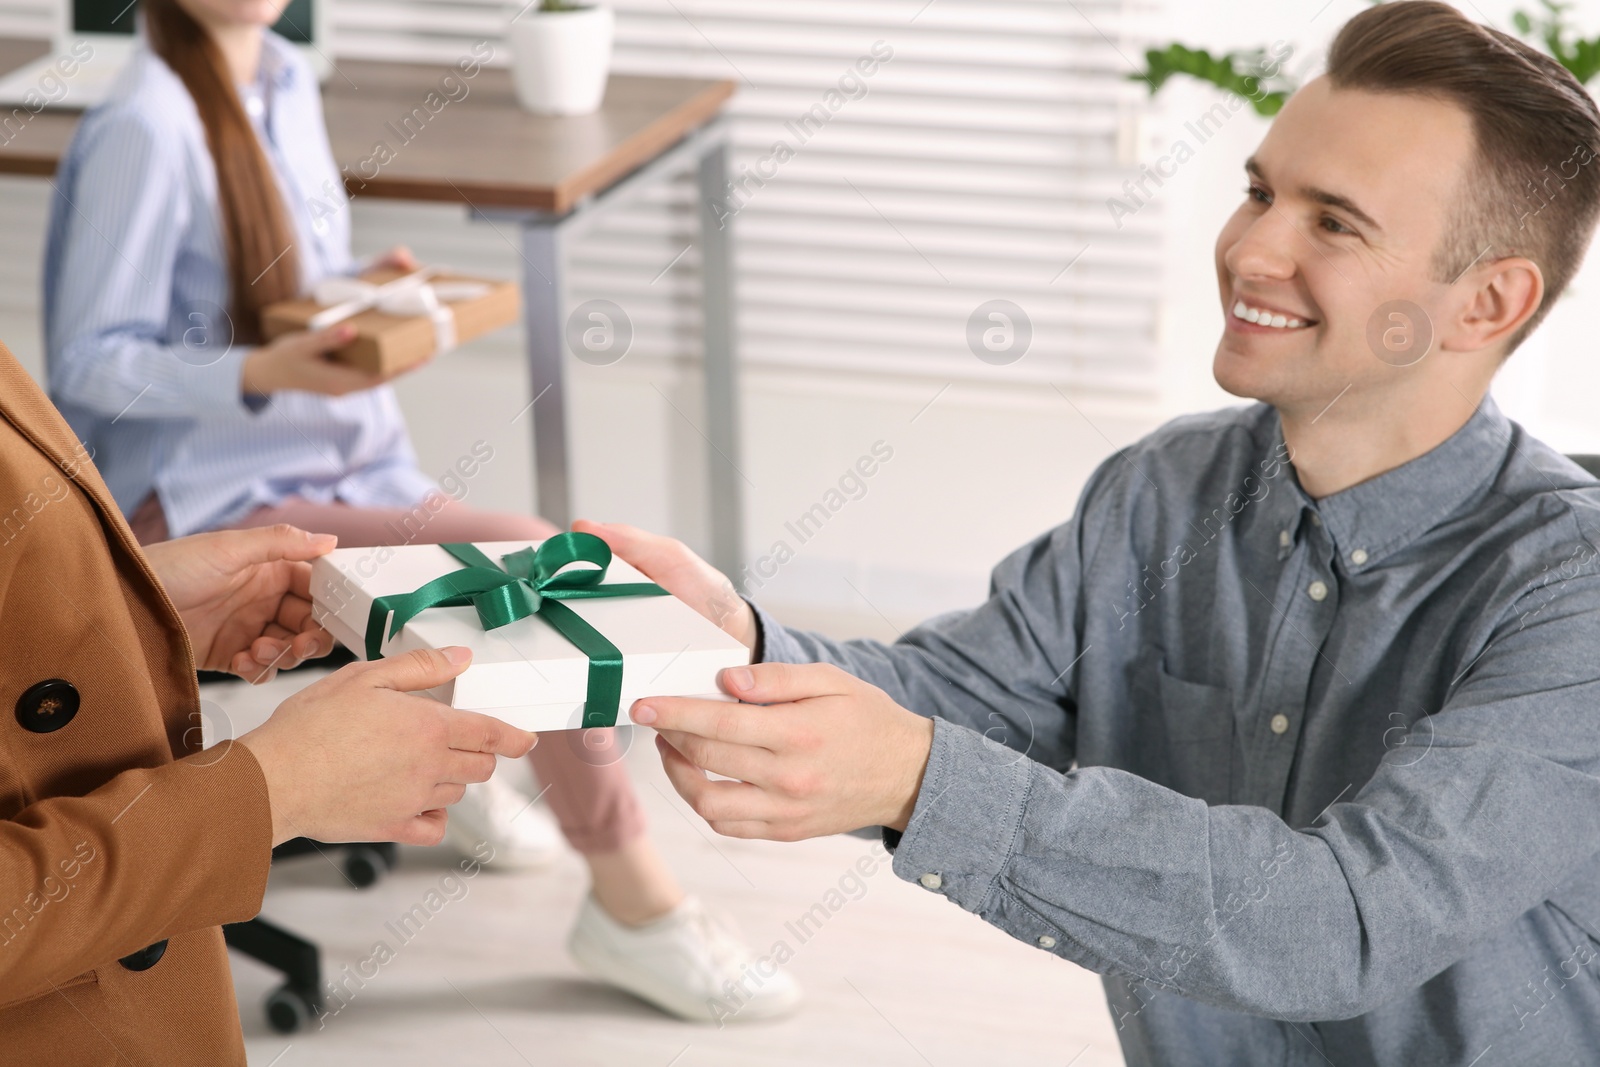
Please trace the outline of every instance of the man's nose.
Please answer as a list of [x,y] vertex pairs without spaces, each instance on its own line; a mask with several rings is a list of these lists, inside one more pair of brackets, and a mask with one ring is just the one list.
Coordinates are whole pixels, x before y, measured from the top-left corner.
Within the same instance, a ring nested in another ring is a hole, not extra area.
[[1225,253],[1225,262],[1230,272],[1236,277],[1287,279],[1295,274],[1294,242],[1305,240],[1295,230],[1291,221],[1280,211],[1274,208],[1255,218]]

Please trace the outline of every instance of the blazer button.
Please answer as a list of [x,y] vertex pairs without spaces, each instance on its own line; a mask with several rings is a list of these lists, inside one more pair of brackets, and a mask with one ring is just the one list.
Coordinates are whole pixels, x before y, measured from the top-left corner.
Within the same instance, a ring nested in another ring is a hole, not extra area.
[[36,733],[50,733],[65,727],[76,715],[80,702],[79,692],[70,682],[60,679],[49,679],[32,685],[18,699],[15,706],[15,717],[23,728]]
[[130,954],[117,961],[125,968],[131,971],[138,972],[147,970],[160,961],[166,950],[168,943],[166,938],[143,949]]

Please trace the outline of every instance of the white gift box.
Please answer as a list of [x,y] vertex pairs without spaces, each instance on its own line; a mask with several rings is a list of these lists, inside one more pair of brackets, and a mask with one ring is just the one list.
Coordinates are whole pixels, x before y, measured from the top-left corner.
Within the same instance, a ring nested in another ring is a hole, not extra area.
[[[484,712],[525,730],[580,729],[588,683],[588,657],[537,614],[485,632],[473,606],[430,608],[418,614],[379,647],[385,658],[416,649],[463,645],[473,650],[473,662],[464,673],[428,694],[454,707]],[[718,690],[715,677],[721,669],[750,663],[749,649],[683,602],[672,596],[624,596],[561,601],[613,643],[625,657],[617,725],[629,724],[632,702],[648,696],[695,696],[728,700]],[[314,561],[311,583],[314,619],[355,654],[365,657],[365,632],[374,598],[407,593],[463,565],[437,544],[398,547],[336,549]],[[648,578],[620,559],[612,559],[603,584],[645,582]],[[530,546],[528,542],[478,542],[477,547],[499,566],[502,556]]]

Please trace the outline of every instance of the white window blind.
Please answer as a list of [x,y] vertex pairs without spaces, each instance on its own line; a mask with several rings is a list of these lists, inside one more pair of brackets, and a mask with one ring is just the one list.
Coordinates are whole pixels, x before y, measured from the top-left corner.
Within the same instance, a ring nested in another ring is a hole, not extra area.
[[[1143,47],[1123,33],[1152,0],[813,0],[617,0],[616,72],[732,78],[740,88],[731,105],[735,177],[755,169],[735,196],[742,358],[752,364],[992,378],[996,371],[974,357],[967,340],[968,317],[986,300],[1010,300],[1030,318],[1034,335],[1026,358],[1004,369],[1007,378],[1057,381],[1090,390],[1150,395],[1154,390],[1156,304],[1160,283],[1159,203],[1116,226],[1105,205],[1131,175],[1128,125],[1144,89],[1125,78]],[[621,210],[574,249],[572,297],[614,299],[634,319],[637,354],[672,358],[696,354],[698,326],[692,188],[687,179]],[[451,62],[482,38],[495,42],[497,65],[510,59],[501,35],[512,8],[473,0],[339,0],[332,12],[337,56]],[[827,95],[873,47],[893,54],[864,79],[865,96],[841,100]]]
[[[1064,383],[1084,390],[1153,396],[1157,350],[1155,327],[1162,258],[1158,200],[1117,225],[1105,206],[1135,172],[1132,125],[1145,89],[1125,77],[1143,47],[1128,28],[1158,5],[1155,0],[617,0],[616,72],[732,78],[740,87],[730,106],[736,179],[742,175],[736,219],[741,356],[749,364]],[[611,298],[634,319],[634,358],[694,358],[698,352],[696,213],[688,176],[616,211],[573,249],[571,298]],[[330,0],[334,56],[452,62],[485,38],[495,44],[497,66],[510,60],[503,29],[516,8],[482,0]],[[361,230],[389,224],[423,253],[453,264],[513,270],[517,265],[500,238],[446,210],[413,208],[397,214],[372,201],[356,216]],[[1025,359],[998,370],[975,359],[967,340],[967,321],[979,305],[994,299],[1013,301],[1029,317],[1034,335]],[[0,0],[0,34],[49,36],[60,0]],[[858,99],[827,96],[873,47],[893,54],[878,65]],[[794,156],[774,162],[780,140]]]

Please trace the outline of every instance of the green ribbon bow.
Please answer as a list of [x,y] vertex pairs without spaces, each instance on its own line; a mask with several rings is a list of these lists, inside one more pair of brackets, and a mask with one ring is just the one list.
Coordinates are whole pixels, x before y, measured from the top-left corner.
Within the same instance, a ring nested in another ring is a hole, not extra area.
[[[439,546],[466,566],[431,581],[412,592],[374,598],[365,635],[367,660],[382,658],[385,624],[389,619],[387,638],[392,638],[409,620],[431,607],[473,605],[486,632],[536,613],[588,657],[587,693],[582,727],[614,727],[620,702],[623,661],[622,651],[560,600],[667,595],[667,591],[653,583],[602,583],[613,553],[599,536],[565,531],[543,542],[538,549],[525,548],[501,557],[504,570],[471,543],[452,543]],[[563,570],[576,562],[595,565],[577,570]]]

